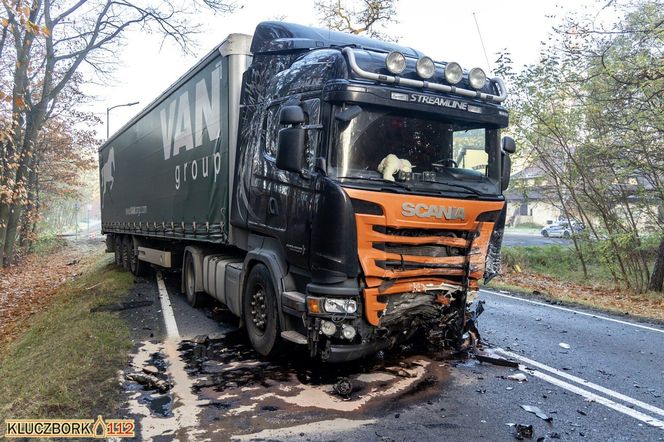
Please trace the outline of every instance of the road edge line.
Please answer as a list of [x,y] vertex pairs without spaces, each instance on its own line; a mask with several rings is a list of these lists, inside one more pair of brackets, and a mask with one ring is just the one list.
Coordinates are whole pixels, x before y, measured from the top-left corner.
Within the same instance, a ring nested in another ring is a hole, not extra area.
[[664,422],[658,419],[636,410],[630,408],[626,406],[572,384],[566,382],[537,370],[530,370],[525,366],[520,363],[519,369],[528,373],[533,376],[588,399],[592,400],[607,407],[638,420],[656,428],[664,430]]
[[165,286],[161,272],[157,272],[156,277],[160,300],[166,331],[167,338],[169,338],[178,341],[180,340],[180,336],[175,317],[171,304],[168,292]]
[[506,356],[522,361],[530,368],[529,373],[533,367],[537,367],[538,369],[547,371],[551,373],[581,385],[617,399],[631,404],[640,408],[659,415],[664,416],[664,409],[655,406],[623,394],[602,386],[578,377],[564,372],[555,368],[510,351],[499,348],[495,350]]

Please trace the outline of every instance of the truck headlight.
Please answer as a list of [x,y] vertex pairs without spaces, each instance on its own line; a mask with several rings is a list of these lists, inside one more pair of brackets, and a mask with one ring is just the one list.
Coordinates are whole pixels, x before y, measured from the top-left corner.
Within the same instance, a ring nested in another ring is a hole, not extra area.
[[333,323],[329,321],[322,321],[321,324],[321,332],[327,336],[331,336],[335,334],[337,329],[336,325]]
[[326,312],[331,313],[355,313],[357,310],[357,301],[353,299],[344,299],[326,298],[324,304],[324,308]]
[[391,51],[386,57],[386,66],[389,72],[396,75],[401,74],[405,69],[406,65],[406,61],[405,56],[401,53],[397,51]]
[[356,331],[355,328],[349,325],[343,324],[341,332],[343,337],[348,340],[352,340],[356,335]]
[[485,72],[480,68],[477,67],[470,70],[469,75],[469,81],[471,86],[475,89],[481,89],[485,85],[487,78]]
[[425,56],[418,59],[416,65],[416,71],[419,76],[424,79],[429,79],[434,75],[435,69],[435,65],[432,59]]
[[446,66],[444,72],[445,77],[447,81],[451,84],[456,84],[460,82],[463,77],[463,70],[459,63],[453,62],[449,62]]

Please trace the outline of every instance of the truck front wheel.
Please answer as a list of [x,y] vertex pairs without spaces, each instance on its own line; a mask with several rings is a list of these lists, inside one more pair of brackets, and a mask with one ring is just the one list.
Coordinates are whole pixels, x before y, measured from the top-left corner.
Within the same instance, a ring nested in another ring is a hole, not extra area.
[[263,264],[257,264],[252,269],[248,277],[243,296],[243,316],[249,338],[255,350],[263,356],[271,356],[277,353],[281,344],[280,329],[278,318],[276,293],[272,283],[270,272]]

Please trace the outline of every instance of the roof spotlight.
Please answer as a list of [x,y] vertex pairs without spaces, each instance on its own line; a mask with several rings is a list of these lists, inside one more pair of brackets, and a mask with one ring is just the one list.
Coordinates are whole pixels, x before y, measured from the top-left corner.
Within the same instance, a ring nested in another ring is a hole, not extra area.
[[469,75],[469,81],[471,86],[475,89],[481,89],[485,85],[487,78],[485,72],[480,68],[477,67],[470,70]]
[[434,74],[435,70],[435,66],[434,61],[430,58],[425,56],[418,59],[416,65],[416,71],[419,76],[424,79],[430,79]]
[[401,53],[397,51],[392,51],[387,55],[386,60],[386,66],[389,72],[396,75],[401,74],[405,69],[406,65],[406,61],[405,56]]
[[449,62],[446,66],[444,71],[445,77],[448,82],[452,84],[456,84],[460,82],[463,77],[463,70],[459,63],[453,62]]

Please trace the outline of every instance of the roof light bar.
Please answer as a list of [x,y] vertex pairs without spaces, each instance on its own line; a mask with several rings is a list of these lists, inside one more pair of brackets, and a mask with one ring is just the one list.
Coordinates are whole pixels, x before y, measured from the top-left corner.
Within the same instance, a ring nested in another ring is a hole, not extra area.
[[447,93],[452,93],[463,96],[473,98],[499,103],[504,101],[507,97],[507,90],[502,79],[498,77],[491,78],[491,81],[495,82],[500,94],[496,95],[484,93],[477,90],[470,90],[444,84],[413,79],[400,77],[396,77],[363,70],[357,63],[355,56],[354,49],[346,46],[342,51],[346,55],[350,67],[354,73],[363,78],[391,84],[397,84],[413,87],[424,88]]

